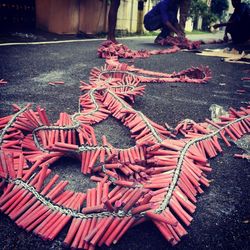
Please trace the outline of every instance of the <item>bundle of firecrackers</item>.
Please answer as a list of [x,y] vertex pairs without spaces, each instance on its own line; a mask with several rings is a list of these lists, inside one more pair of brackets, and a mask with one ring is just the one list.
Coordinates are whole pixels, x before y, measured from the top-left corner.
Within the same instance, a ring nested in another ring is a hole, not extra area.
[[[203,83],[212,78],[208,68],[194,68],[170,74],[139,69],[120,62],[115,57],[110,57],[104,67],[92,69],[88,83],[81,81],[80,107],[78,112],[72,115],[61,113],[58,120],[53,124],[49,121],[45,109],[38,107],[34,110],[28,105],[23,108],[13,104],[15,114],[0,118],[0,185],[1,189],[0,210],[11,218],[19,226],[38,235],[44,239],[53,240],[70,223],[70,227],[64,240],[64,245],[77,249],[93,249],[97,246],[116,244],[129,229],[148,220],[152,221],[167,241],[174,245],[178,243],[181,237],[187,234],[185,227],[190,225],[196,206],[196,195],[210,184],[206,174],[212,170],[208,160],[223,151],[221,145],[222,140],[227,146],[231,145],[230,140],[236,141],[250,131],[250,106],[237,110],[229,108],[229,117],[222,116],[220,121],[216,122],[206,119],[203,124],[188,120],[181,122],[174,128],[170,129],[151,120],[141,112],[133,109],[132,104],[137,96],[143,94],[145,86],[141,83],[177,81]],[[97,183],[95,188],[90,188],[84,193],[67,190],[68,181],[59,181],[59,175],[53,175],[51,167],[59,159],[64,156],[77,158],[81,164],[81,172]],[[97,141],[93,125],[106,119],[110,114],[131,130],[131,136],[135,141],[135,146],[126,149],[114,148],[103,134],[101,142]]]

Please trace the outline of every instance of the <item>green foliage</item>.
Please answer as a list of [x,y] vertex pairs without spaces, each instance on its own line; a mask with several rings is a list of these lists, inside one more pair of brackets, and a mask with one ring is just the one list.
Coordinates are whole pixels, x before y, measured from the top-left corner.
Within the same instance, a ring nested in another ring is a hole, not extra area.
[[206,3],[202,0],[191,0],[190,11],[190,16],[194,19],[198,17],[199,16],[203,16],[204,14],[208,9],[208,7]]
[[229,7],[228,0],[212,0],[211,3],[211,12],[218,16],[220,18],[222,17],[224,10],[225,12],[228,8]]
[[206,11],[202,17],[203,19],[202,26],[202,30],[209,31],[210,29],[210,27],[211,23],[215,23],[218,19],[218,16],[215,14],[210,11],[212,10],[207,10],[209,11]]

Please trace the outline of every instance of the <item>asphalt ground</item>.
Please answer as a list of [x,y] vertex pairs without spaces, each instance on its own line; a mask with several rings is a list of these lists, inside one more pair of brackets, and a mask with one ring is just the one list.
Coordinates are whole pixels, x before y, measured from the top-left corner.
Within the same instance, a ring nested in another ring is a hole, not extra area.
[[[140,225],[129,230],[119,242],[109,248],[103,246],[101,249],[196,249],[249,249],[250,241],[250,175],[249,162],[233,158],[234,153],[240,153],[244,151],[235,145],[229,149],[222,143],[224,153],[209,161],[213,169],[209,177],[212,181],[209,188],[204,188],[204,193],[198,196],[197,207],[192,223],[187,229],[188,233],[177,246],[173,247],[167,242],[153,224],[149,222]],[[12,110],[11,104],[15,103],[22,106],[28,103],[46,108],[49,117],[54,123],[59,117],[60,111],[72,114],[78,110],[78,99],[80,94],[79,85],[80,80],[88,81],[89,73],[92,67],[101,67],[105,60],[97,58],[97,48],[101,42],[95,40],[53,44],[32,45],[0,46],[0,77],[8,81],[6,85],[0,86],[0,117],[11,114]],[[222,105],[226,110],[230,107],[238,108],[250,101],[250,83],[241,81],[241,77],[246,76],[245,70],[250,69],[249,65],[226,63],[218,57],[203,57],[191,52],[179,52],[175,54],[153,56],[146,59],[138,59],[134,61],[135,66],[145,69],[170,73],[174,71],[179,71],[194,66],[205,65],[209,66],[212,72],[212,79],[206,84],[178,83],[156,84],[147,84],[144,96],[137,98],[133,107],[141,111],[151,119],[161,124],[167,123],[172,126],[187,118],[200,122],[212,115],[209,109],[212,104]],[[0,249],[63,249],[62,242],[67,231],[63,231],[53,242],[44,241],[32,233],[28,233],[16,226],[7,216],[0,214]],[[80,172],[80,163],[70,158],[65,158],[53,165],[53,172],[59,174],[62,178],[70,181],[69,189],[77,191],[83,191],[94,184],[89,181],[89,176],[83,176]],[[118,147],[123,148],[134,145],[134,141],[130,137],[129,131],[118,121],[111,117],[94,127],[99,139],[103,133],[107,136],[109,142]],[[153,38],[132,39],[120,40],[132,49],[154,49],[162,47],[153,44]],[[64,85],[50,86],[49,81],[65,81]],[[212,48],[225,47],[226,45],[205,45],[201,48]],[[238,94],[237,89],[245,89],[246,93]]]

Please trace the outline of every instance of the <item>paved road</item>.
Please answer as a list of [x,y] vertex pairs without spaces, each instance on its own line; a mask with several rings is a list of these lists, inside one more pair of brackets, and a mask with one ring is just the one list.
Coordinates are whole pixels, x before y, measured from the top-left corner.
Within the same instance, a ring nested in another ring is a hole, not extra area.
[[[96,57],[96,50],[100,41],[80,41],[69,43],[38,45],[0,46],[0,77],[7,80],[8,84],[0,87],[0,116],[11,114],[11,103],[23,105],[29,102],[46,108],[52,121],[56,121],[60,112],[74,113],[78,109],[79,85],[79,80],[88,81],[89,72],[91,68],[104,65],[104,61]],[[177,83],[161,84],[148,84],[145,95],[135,100],[134,108],[141,111],[153,120],[161,124],[166,122],[173,126],[185,118],[189,118],[199,122],[210,116],[209,107],[213,104],[218,104],[227,109],[231,106],[238,108],[250,100],[250,85],[241,81],[240,78],[245,75],[243,71],[250,68],[246,65],[226,63],[215,57],[202,57],[190,52],[181,52],[174,54],[153,56],[147,59],[139,59],[135,61],[135,66],[156,71],[170,72],[182,70],[192,66],[207,65],[211,68],[213,77],[209,83],[202,85]],[[244,160],[234,159],[232,154],[242,152],[238,147],[227,148],[223,145],[225,150],[223,154],[210,161],[213,171],[209,176],[213,181],[208,189],[198,197],[197,207],[192,224],[188,229],[188,234],[174,249],[248,249],[250,242],[250,204],[249,188],[250,178],[249,164]],[[66,232],[63,232],[54,242],[44,242],[39,238],[18,228],[8,217],[0,214],[0,249],[62,249],[61,242]],[[148,222],[130,230],[119,243],[109,249],[172,249],[153,225]],[[55,165],[53,171],[60,174],[62,178],[71,180],[70,188],[82,191],[93,184],[79,172],[79,162],[69,159],[63,159]],[[98,136],[104,133],[114,146],[125,147],[135,144],[129,136],[129,131],[114,119],[110,118],[104,122],[95,126]],[[152,44],[153,38],[142,38],[121,40],[132,49],[153,49],[160,47]],[[55,80],[61,80],[66,83],[62,86],[51,86],[46,83]],[[237,89],[246,89],[247,93],[237,94]],[[223,45],[210,45],[211,49]]]

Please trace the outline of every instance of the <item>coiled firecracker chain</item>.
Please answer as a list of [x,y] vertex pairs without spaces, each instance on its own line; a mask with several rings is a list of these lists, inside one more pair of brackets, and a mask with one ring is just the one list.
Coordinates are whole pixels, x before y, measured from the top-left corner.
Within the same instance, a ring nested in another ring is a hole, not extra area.
[[[165,235],[166,233],[161,223],[159,225],[159,221],[164,222],[168,221],[167,228],[171,225],[176,230],[181,230],[174,227],[179,227],[179,222],[175,219],[173,219],[173,213],[169,218],[169,210],[168,208],[175,197],[180,192],[179,183],[181,176],[184,170],[183,167],[184,159],[191,156],[188,156],[191,147],[199,142],[202,142],[214,137],[219,133],[228,129],[237,124],[238,125],[242,123],[244,127],[249,129],[250,115],[244,115],[244,116],[240,113],[241,117],[230,121],[228,124],[213,132],[205,135],[199,134],[195,134],[199,137],[186,142],[185,139],[182,143],[183,146],[179,153],[176,167],[174,171],[171,176],[172,178],[170,185],[166,189],[164,195],[161,199],[157,206],[152,209],[151,205],[146,205],[150,203],[144,205],[134,206],[129,210],[125,209],[125,211],[122,209],[116,211],[104,211],[108,208],[104,209],[99,205],[92,208],[84,208],[90,213],[81,213],[74,209],[62,206],[58,206],[52,199],[43,198],[45,197],[38,192],[37,192],[33,185],[30,185],[27,181],[32,181],[32,179],[25,178],[25,174],[23,177],[26,181],[18,180],[15,181],[9,178],[10,184],[13,183],[18,186],[22,186],[24,190],[32,194],[44,207],[48,207],[51,212],[61,214],[61,216],[71,217],[74,220],[84,220],[96,218],[101,218],[103,219],[111,217],[114,218],[129,218],[135,216],[136,220],[141,220],[139,219],[145,217],[152,219],[161,232]],[[149,145],[146,150],[151,153],[153,152],[157,154],[161,155],[165,149],[167,154],[170,148],[172,148],[174,153],[178,148],[178,146],[172,143],[169,143],[171,139],[167,139],[160,143],[154,143]],[[192,196],[188,197],[184,195],[184,188],[181,196],[187,197],[183,200],[188,203],[185,205],[191,210],[188,212],[192,213],[194,207],[190,201],[188,202],[189,198],[192,202]],[[170,236],[170,241],[173,245],[177,242],[177,238],[173,240]],[[184,224],[190,224],[185,218],[181,218]],[[163,171],[163,175],[166,172],[164,168],[166,168],[167,163],[162,167]],[[25,227],[26,225],[25,223],[21,224],[21,220],[17,222],[21,225]],[[84,150],[93,149],[90,145],[89,148],[81,148]],[[147,170],[151,171],[155,171],[154,167]],[[130,189],[136,190],[136,187],[130,187]],[[148,195],[148,190],[147,192],[145,187],[144,192]],[[141,197],[139,192],[138,196],[144,199],[146,199],[145,197]],[[158,192],[157,189],[153,189],[153,192]],[[0,200],[0,205],[3,205],[3,201]],[[204,132],[205,128],[201,129],[199,130]],[[141,211],[141,207],[147,210]],[[156,171],[162,170],[159,167]],[[156,197],[151,197],[151,201]],[[2,155],[1,157],[1,161],[3,164]],[[204,161],[201,157],[200,162]],[[141,212],[136,213],[134,211],[139,211]],[[200,157],[199,154],[195,157]],[[108,206],[110,210],[110,203]],[[205,162],[206,160],[206,154],[205,156]],[[32,175],[30,173],[28,176]],[[35,178],[33,175],[33,180]],[[91,211],[96,211],[92,213]],[[178,143],[178,139],[176,142]],[[45,169],[44,167],[41,169]],[[41,176],[45,176],[41,174]],[[15,216],[13,214],[11,216]]]
[[[129,228],[142,222],[146,219],[151,219],[167,240],[174,245],[187,233],[182,224],[188,226],[193,218],[189,215],[195,211],[196,193],[202,191],[200,185],[210,185],[204,173],[211,170],[206,158],[213,157],[222,151],[216,134],[218,133],[227,144],[226,133],[234,140],[239,138],[250,131],[249,108],[238,111],[230,108],[231,118],[224,118],[223,126],[209,121],[204,125],[193,122],[187,126],[183,124],[177,125],[176,132],[182,131],[186,137],[177,141],[176,135],[162,126],[152,121],[139,111],[134,110],[130,104],[125,101],[127,97],[134,102],[134,96],[143,94],[144,88],[138,84],[149,82],[187,81],[202,82],[206,81],[211,77],[208,70],[198,70],[194,69],[168,75],[164,73],[156,73],[135,68],[118,62],[116,58],[110,58],[102,69],[94,68],[91,73],[90,84],[82,83],[81,89],[86,92],[80,99],[80,111],[72,116],[62,112],[60,118],[53,126],[49,123],[45,113],[38,109],[36,113],[31,109],[19,110],[17,114],[0,120],[0,125],[4,132],[1,133],[0,174],[2,181],[0,185],[5,186],[0,201],[0,210],[4,212],[20,226],[29,231],[33,231],[45,239],[54,239],[71,219],[71,224],[64,243],[74,248],[93,248],[98,245],[116,243]],[[49,166],[61,157],[73,153],[81,162],[81,171],[85,174],[94,174],[91,179],[98,182],[96,188],[88,189],[86,193],[78,193],[68,190],[64,190],[68,183],[64,181],[55,184],[59,177],[55,174],[46,185],[45,180],[51,173]],[[117,149],[107,142],[106,137],[102,137],[102,144],[98,144],[96,138],[94,130],[90,125],[101,121],[111,114],[130,129],[132,135],[136,142],[136,146],[126,149]],[[217,130],[212,132],[207,129],[208,124],[214,125]]]

